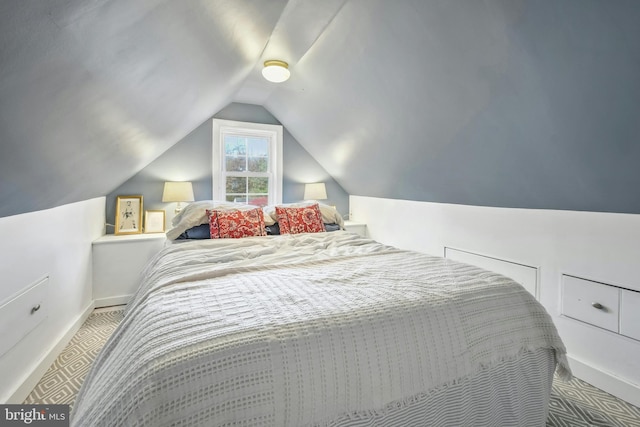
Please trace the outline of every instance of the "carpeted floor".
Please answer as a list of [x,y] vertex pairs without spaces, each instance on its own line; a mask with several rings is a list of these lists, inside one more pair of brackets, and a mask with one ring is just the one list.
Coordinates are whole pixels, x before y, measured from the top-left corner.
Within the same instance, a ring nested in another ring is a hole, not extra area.
[[[72,406],[76,395],[95,357],[122,319],[124,311],[122,307],[95,310],[79,330],[25,401],[26,404],[68,404]],[[614,427],[640,427],[640,409],[602,391],[578,379],[574,379],[570,382],[554,381],[551,399],[549,416],[547,422],[547,427],[565,427],[599,426]]]
[[96,309],[87,319],[24,402],[26,404],[68,404],[72,407],[77,393],[92,363],[101,349],[123,318],[124,310],[123,305],[112,308]]
[[562,427],[595,426],[618,427],[640,427],[640,409],[597,388],[581,380],[575,378],[568,383],[558,380],[554,381],[551,398],[549,416],[547,420],[547,427]]

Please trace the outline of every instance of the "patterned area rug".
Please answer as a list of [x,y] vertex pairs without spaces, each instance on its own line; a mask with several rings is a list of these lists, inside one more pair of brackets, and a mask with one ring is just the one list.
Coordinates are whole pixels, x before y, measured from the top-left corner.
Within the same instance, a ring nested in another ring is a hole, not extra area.
[[72,407],[76,396],[84,379],[88,372],[91,365],[99,352],[123,318],[124,306],[116,308],[96,309],[87,319],[26,399],[24,404],[68,404]]
[[[68,404],[72,406],[76,395],[95,357],[122,319],[124,311],[123,307],[107,309],[98,309],[89,317],[25,401],[26,404]],[[574,379],[567,383],[557,380],[553,384],[547,427],[573,427],[592,426],[621,427],[640,427],[640,409],[621,400],[578,379]]]
[[566,383],[559,380],[554,380],[552,391],[549,416],[546,423],[548,427],[600,426],[613,427],[640,427],[640,408],[631,405],[575,377],[572,381]]

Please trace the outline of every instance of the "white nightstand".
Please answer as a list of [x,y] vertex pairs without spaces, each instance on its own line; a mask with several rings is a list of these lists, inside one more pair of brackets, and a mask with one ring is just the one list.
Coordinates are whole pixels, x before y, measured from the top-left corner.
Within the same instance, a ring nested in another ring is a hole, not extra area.
[[140,284],[140,274],[147,263],[164,245],[166,241],[166,236],[163,232],[155,234],[113,235],[106,235],[99,238],[92,243],[93,283],[93,298],[97,307],[102,307],[127,303]]
[[344,227],[346,231],[358,234],[363,237],[367,237],[367,232],[366,225],[367,224],[349,220],[345,220],[344,223]]

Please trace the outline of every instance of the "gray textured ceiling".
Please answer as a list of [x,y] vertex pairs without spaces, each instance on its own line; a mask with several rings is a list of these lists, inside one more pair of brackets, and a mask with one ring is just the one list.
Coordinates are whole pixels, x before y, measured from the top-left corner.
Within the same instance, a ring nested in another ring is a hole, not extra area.
[[149,0],[7,0],[0,2],[0,182],[1,216],[41,209],[104,195],[135,173],[228,103],[255,67],[287,5],[285,0],[195,0],[183,1]]
[[[350,194],[484,205],[640,213],[640,198],[635,195],[640,185],[640,78],[640,2],[633,0],[181,0],[3,0],[0,9],[0,217],[106,195],[231,101],[264,105]],[[265,82],[260,75],[262,61],[276,57],[290,62],[292,78],[279,86]]]

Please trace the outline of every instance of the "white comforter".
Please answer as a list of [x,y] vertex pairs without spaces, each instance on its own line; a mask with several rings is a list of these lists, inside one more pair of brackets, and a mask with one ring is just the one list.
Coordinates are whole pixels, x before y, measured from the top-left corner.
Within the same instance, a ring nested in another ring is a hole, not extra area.
[[342,415],[384,411],[392,405],[400,405],[422,393],[457,382],[501,361],[517,358],[522,351],[540,348],[555,349],[560,376],[569,376],[564,347],[548,314],[523,287],[500,275],[441,258],[396,249],[344,232],[189,242],[169,245],[151,262],[122,323],[100,353],[77,398],[71,423],[76,426],[261,425],[284,426],[320,425]]

